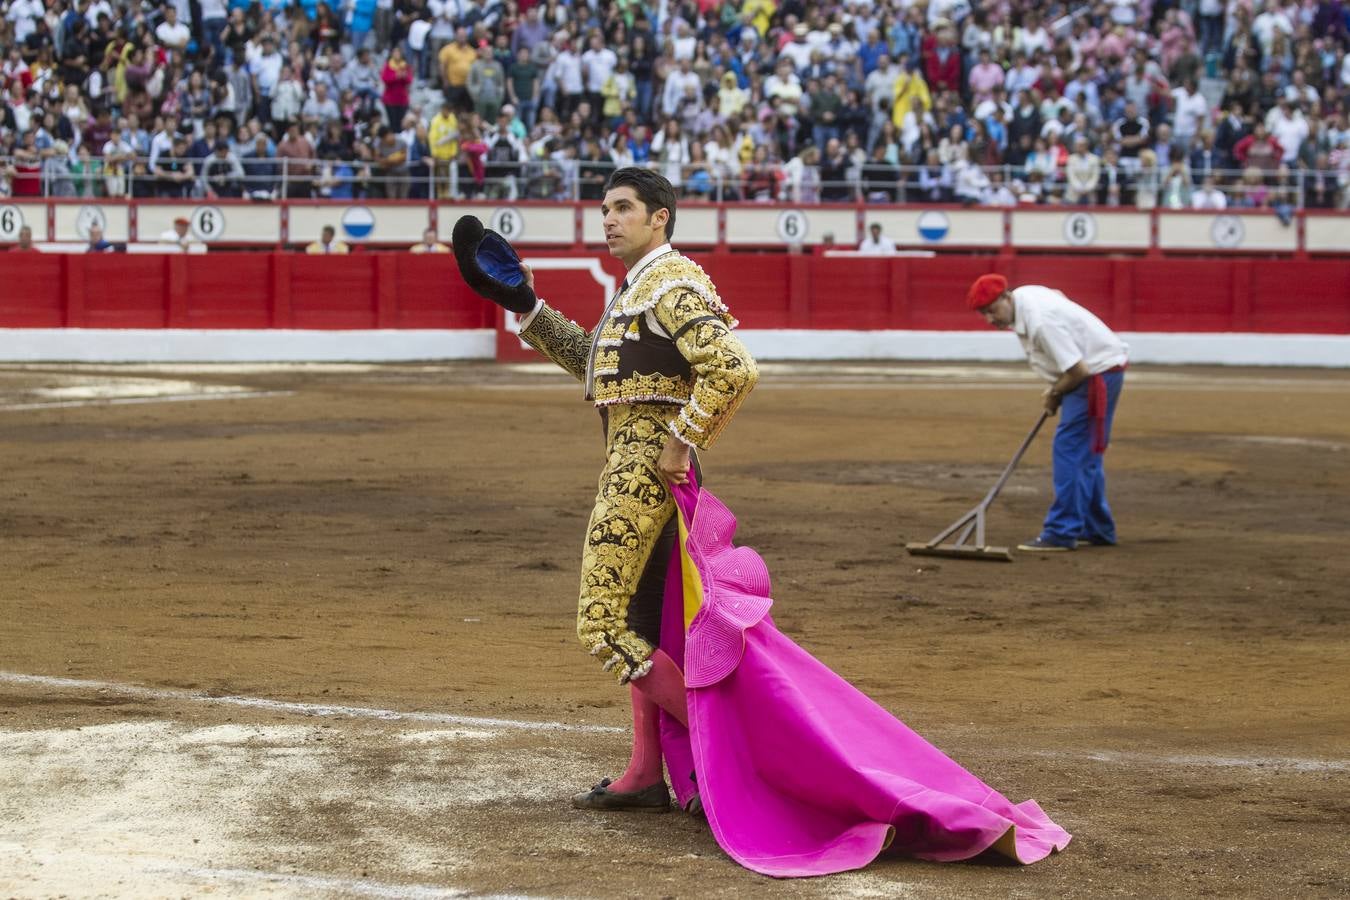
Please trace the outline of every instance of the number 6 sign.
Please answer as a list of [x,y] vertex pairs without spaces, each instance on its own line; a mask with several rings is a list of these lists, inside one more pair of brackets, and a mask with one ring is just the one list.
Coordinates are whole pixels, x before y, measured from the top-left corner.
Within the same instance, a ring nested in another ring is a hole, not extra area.
[[1063,225],[1063,234],[1067,243],[1073,246],[1089,246],[1095,241],[1097,233],[1097,226],[1094,215],[1084,212],[1076,212],[1065,217]]
[[22,212],[18,207],[11,205],[0,206],[0,241],[12,241],[17,239],[19,231],[25,223]]
[[519,210],[509,207],[502,207],[493,212],[489,222],[489,227],[510,241],[518,241],[523,237],[525,229],[524,217]]
[[798,244],[804,242],[809,232],[809,221],[805,213],[797,209],[790,209],[782,212],[779,216],[777,222],[777,232],[780,239],[789,244]]
[[194,238],[203,242],[219,241],[224,238],[226,220],[223,212],[220,208],[212,206],[199,206],[194,209],[190,217],[190,229]]

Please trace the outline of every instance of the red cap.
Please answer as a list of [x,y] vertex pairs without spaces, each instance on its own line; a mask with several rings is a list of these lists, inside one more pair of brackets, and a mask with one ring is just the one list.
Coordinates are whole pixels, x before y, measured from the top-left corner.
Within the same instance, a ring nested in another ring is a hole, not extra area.
[[174,224],[178,224],[189,225],[191,221],[187,218],[181,216],[174,219]]
[[975,280],[968,291],[967,298],[968,307],[973,310],[980,310],[996,301],[1000,296],[1008,290],[1008,283],[1006,278],[999,274],[984,274]]

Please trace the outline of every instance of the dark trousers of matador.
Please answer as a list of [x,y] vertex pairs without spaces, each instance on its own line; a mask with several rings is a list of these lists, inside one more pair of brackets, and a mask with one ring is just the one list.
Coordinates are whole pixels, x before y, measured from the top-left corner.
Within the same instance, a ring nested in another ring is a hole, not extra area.
[[674,514],[674,501],[656,466],[670,432],[667,425],[678,407],[660,404],[623,404],[601,408],[606,438],[606,463],[602,471],[584,545],[577,630],[583,646],[622,682],[646,673],[659,639],[666,572],[675,547],[678,527]]

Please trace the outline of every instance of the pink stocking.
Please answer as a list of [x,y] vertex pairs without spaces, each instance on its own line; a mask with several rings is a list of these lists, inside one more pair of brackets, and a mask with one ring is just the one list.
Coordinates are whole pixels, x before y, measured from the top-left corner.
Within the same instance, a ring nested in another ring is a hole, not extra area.
[[630,691],[633,715],[633,750],[628,768],[620,778],[610,784],[609,790],[617,792],[632,792],[654,784],[662,779],[662,758],[660,746],[660,723],[658,710],[663,709],[687,727],[688,716],[683,674],[672,658],[658,648],[651,658],[652,666],[647,674],[630,682]]
[[608,786],[608,790],[623,793],[634,792],[650,786],[662,780],[662,759],[660,747],[660,725],[657,704],[645,696],[638,688],[638,682],[631,682],[630,689],[633,723],[633,738],[632,755],[628,766],[623,775]]
[[673,659],[662,650],[657,649],[651,657],[652,667],[647,674],[630,682],[647,698],[687,727],[688,719],[686,690],[683,673]]

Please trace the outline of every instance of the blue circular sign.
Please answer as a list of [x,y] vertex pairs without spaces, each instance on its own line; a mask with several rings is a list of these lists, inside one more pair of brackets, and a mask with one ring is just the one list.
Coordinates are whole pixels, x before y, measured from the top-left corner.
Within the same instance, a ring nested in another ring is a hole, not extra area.
[[359,206],[346,208],[340,221],[344,232],[348,237],[355,239],[363,239],[371,235],[375,229],[375,218],[372,212],[366,207]]
[[918,216],[916,224],[919,235],[926,241],[935,242],[942,241],[950,231],[950,222],[948,217],[945,213],[938,211],[925,211]]

